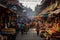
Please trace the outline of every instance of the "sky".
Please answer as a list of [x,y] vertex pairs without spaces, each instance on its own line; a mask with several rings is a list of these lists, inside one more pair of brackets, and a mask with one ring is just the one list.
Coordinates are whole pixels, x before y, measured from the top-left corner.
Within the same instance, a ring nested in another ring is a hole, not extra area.
[[38,4],[39,6],[41,4],[41,0],[32,0],[34,1],[30,0],[20,0],[18,1],[24,5],[22,6],[29,7],[34,11],[35,10],[35,6]]

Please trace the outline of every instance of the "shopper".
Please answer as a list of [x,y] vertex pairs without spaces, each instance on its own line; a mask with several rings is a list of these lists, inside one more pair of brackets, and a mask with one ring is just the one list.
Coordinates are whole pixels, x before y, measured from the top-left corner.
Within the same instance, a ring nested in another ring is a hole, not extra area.
[[24,30],[25,24],[23,23],[22,22],[20,27],[21,33],[22,36],[24,32]]
[[25,25],[25,29],[26,35],[30,27],[30,23],[28,21]]
[[37,35],[39,35],[39,33],[40,27],[38,22],[34,23],[37,25],[35,25],[36,27]]

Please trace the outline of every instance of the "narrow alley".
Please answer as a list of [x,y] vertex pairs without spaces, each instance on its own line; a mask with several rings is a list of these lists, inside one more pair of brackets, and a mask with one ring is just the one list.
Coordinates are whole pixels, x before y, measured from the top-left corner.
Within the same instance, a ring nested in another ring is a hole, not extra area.
[[60,0],[0,0],[0,40],[60,40]]
[[23,36],[21,35],[19,31],[19,35],[18,33],[16,40],[44,40],[44,38],[39,38],[41,37],[36,35],[36,31],[34,29],[36,28],[33,28],[29,30],[27,34],[25,33],[24,32]]

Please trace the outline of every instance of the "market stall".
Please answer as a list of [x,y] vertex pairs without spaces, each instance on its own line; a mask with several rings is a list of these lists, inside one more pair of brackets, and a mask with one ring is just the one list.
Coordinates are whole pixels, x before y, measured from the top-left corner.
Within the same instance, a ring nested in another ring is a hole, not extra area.
[[[15,25],[16,20],[15,22],[16,18],[16,12],[12,11],[14,10],[9,9],[3,5],[1,3],[0,5],[0,35],[2,36],[0,36],[2,39],[3,40],[15,40],[16,34],[16,28],[11,26],[10,26],[13,21]],[[14,16],[14,14],[15,14],[15,15]]]
[[55,19],[51,19],[55,21],[52,21],[52,27],[51,28],[47,28],[46,31],[45,36],[46,34],[45,38],[46,36],[46,40],[60,40],[60,13],[53,13],[54,17],[53,18]]

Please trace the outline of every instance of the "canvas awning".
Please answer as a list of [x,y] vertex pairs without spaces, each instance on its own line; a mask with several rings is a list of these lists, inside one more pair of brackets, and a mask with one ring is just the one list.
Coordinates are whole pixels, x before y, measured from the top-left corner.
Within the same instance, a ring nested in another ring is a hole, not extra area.
[[57,9],[57,10],[50,12],[51,13],[47,16],[51,17],[51,15],[56,14],[56,15],[59,14],[60,10],[60,9]]
[[43,17],[48,17],[48,16],[47,12],[46,14],[41,14],[38,16]]
[[51,12],[51,14],[58,14],[60,11],[60,9],[58,9],[56,10]]
[[5,8],[7,8],[7,7],[1,4],[0,5],[1,6]]
[[[7,7],[1,4],[0,5],[1,6],[5,8],[7,8]],[[14,10],[10,9],[9,10],[11,11],[15,13],[16,13]]]

